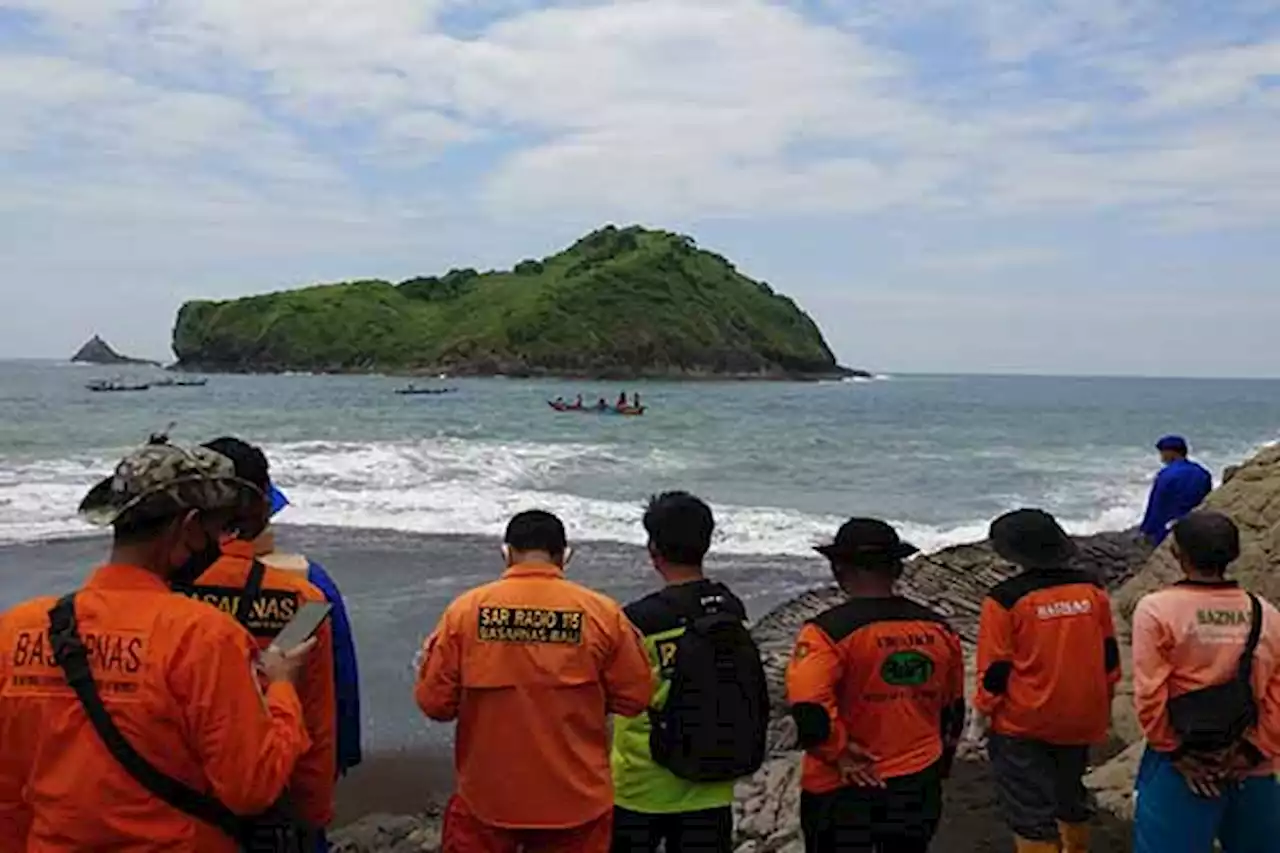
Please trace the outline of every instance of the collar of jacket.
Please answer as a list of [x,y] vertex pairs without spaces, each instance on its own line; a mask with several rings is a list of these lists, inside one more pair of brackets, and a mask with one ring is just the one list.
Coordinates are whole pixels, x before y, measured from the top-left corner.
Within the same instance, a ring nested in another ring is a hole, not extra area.
[[539,577],[558,578],[563,577],[563,568],[554,565],[545,563],[522,563],[509,568],[503,573],[502,578]]
[[233,557],[252,561],[256,555],[256,550],[253,542],[237,538],[224,540],[221,544],[221,552],[223,556]]
[[98,568],[85,583],[84,589],[148,591],[169,591],[169,587],[165,580],[141,567],[125,564],[107,564]]

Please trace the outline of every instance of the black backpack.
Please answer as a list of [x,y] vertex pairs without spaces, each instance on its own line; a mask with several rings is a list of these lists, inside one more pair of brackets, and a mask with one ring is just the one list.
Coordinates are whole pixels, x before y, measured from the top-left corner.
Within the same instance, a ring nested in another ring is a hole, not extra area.
[[764,763],[769,715],[769,699],[765,674],[757,645],[740,619],[731,614],[714,610],[685,623],[685,631],[676,641],[675,663],[667,699],[661,710],[650,710],[652,759],[678,777],[695,782],[722,782],[753,775]]
[[1250,729],[1257,725],[1259,717],[1257,701],[1252,688],[1252,675],[1255,652],[1260,641],[1264,615],[1259,598],[1249,593],[1252,618],[1250,632],[1240,658],[1236,674],[1230,681],[1186,693],[1168,700],[1168,710],[1171,724],[1181,741],[1180,753],[1209,753],[1218,752],[1239,744]]

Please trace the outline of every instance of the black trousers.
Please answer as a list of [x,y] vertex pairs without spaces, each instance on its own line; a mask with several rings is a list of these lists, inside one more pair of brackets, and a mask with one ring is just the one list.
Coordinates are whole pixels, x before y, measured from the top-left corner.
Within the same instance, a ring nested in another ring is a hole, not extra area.
[[885,789],[847,787],[825,794],[802,793],[800,810],[806,853],[926,853],[940,822],[942,806],[942,775],[940,766],[936,765],[916,775],[887,779]]
[[1094,812],[1092,799],[1082,780],[1089,765],[1089,747],[1055,745],[1029,739],[1009,737],[992,733],[987,744],[998,796],[1006,822],[1015,834],[1029,840],[1055,841],[1060,837],[1057,822],[1080,823],[1089,821]]
[[664,842],[666,853],[732,853],[733,818],[731,806],[722,808],[693,812],[662,814],[641,813],[615,807],[611,853],[655,853]]

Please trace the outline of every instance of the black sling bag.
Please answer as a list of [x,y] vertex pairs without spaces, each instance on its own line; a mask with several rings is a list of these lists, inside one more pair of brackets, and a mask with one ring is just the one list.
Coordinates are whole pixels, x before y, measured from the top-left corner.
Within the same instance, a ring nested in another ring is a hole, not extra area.
[[1241,743],[1249,729],[1257,725],[1259,716],[1258,707],[1252,688],[1254,656],[1260,641],[1264,615],[1260,600],[1249,592],[1251,607],[1251,628],[1234,677],[1230,681],[1186,693],[1169,700],[1167,706],[1171,724],[1181,741],[1178,753],[1211,753],[1223,751]]
[[[215,797],[195,790],[159,770],[137,751],[117,726],[105,706],[90,667],[88,651],[79,633],[74,593],[62,597],[50,611],[50,636],[56,660],[102,742],[122,768],[149,793],[176,809],[218,829],[234,840],[245,853],[303,853],[306,849],[305,831],[289,817],[284,805],[277,805],[263,815],[248,817],[236,815]],[[265,567],[255,561],[236,613],[237,619],[247,619],[260,592]]]

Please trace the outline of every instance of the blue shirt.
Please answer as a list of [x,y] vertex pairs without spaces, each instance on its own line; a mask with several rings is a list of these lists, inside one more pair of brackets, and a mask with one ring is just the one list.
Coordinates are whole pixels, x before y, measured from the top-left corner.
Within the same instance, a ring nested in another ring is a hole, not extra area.
[[1158,545],[1167,537],[1170,523],[1179,520],[1198,507],[1213,489],[1212,474],[1199,464],[1183,458],[1167,465],[1157,476],[1153,485],[1141,531],[1149,540]]

